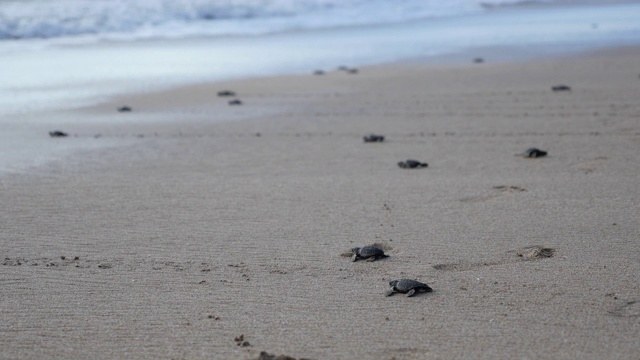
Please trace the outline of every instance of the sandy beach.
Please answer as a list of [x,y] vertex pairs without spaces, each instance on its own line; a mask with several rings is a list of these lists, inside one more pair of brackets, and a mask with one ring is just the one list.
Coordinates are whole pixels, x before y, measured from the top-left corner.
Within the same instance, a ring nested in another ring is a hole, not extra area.
[[[640,355],[640,159],[640,48],[618,48],[565,57],[496,63],[485,53],[485,63],[441,64],[415,62],[360,68],[356,75],[328,68],[325,75],[284,76],[189,86],[158,93],[127,94],[97,106],[74,110],[70,116],[97,119],[65,130],[73,136],[44,142],[104,141],[117,144],[84,151],[25,173],[0,177],[1,229],[0,358],[257,359],[261,352],[307,359],[571,359],[634,359]],[[434,289],[430,294],[384,296],[390,279],[417,278]],[[380,243],[391,257],[373,262],[353,261],[343,254],[354,246]],[[548,151],[548,156],[534,159],[513,156],[533,146]],[[234,90],[244,104],[230,107],[217,91]],[[400,169],[397,163],[410,158],[429,163],[426,169]],[[363,143],[363,136],[373,133],[386,136],[383,143]],[[536,256],[535,245],[549,250],[551,257]],[[571,91],[551,91],[555,85],[570,85]],[[130,105],[132,113],[117,113],[116,107]]]

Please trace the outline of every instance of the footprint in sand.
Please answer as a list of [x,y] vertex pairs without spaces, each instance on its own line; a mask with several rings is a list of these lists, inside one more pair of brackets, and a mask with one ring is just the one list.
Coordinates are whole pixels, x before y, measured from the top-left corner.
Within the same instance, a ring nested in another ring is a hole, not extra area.
[[66,256],[61,256],[58,258],[49,258],[45,257],[28,259],[26,258],[11,258],[7,257],[2,261],[1,265],[6,266],[19,266],[23,265],[34,266],[57,267],[60,266],[62,267],[67,266],[84,267],[88,267],[86,260],[81,260],[79,256],[68,257]]
[[450,271],[465,271],[477,269],[483,267],[507,264],[522,261],[531,261],[554,257],[556,249],[545,247],[538,245],[533,246],[529,246],[506,252],[501,258],[488,260],[481,262],[464,262],[441,264],[434,265],[433,268],[437,270]]
[[523,188],[518,186],[497,185],[493,187],[491,192],[486,194],[475,196],[467,197],[459,200],[462,202],[470,203],[474,203],[486,201],[502,196],[515,194],[520,193],[527,190]]
[[552,257],[555,253],[555,249],[543,247],[538,245],[530,246],[511,251],[510,250],[509,254],[514,254],[519,257],[523,260],[535,260]]
[[242,279],[246,281],[250,281],[249,272],[246,264],[242,262],[234,264],[228,264],[228,268],[229,267],[237,269],[237,273],[239,273],[240,274]]

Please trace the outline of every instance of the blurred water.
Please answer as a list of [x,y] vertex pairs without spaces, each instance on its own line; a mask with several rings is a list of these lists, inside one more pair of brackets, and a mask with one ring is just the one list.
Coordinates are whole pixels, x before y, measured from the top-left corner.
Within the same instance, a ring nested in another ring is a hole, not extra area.
[[[165,40],[82,42],[54,39],[0,42],[0,136],[0,169],[15,171],[41,162],[69,150],[51,142],[43,143],[47,131],[60,124],[58,112],[99,102],[108,96],[129,92],[156,90],[189,83],[288,73],[309,73],[316,69],[331,69],[344,64],[355,66],[389,62],[414,58],[426,58],[464,52],[474,48],[491,47],[517,47],[527,57],[544,52],[576,51],[603,46],[637,44],[640,40],[639,4],[610,5],[536,8],[518,7],[462,16],[425,19],[394,24],[274,33],[265,35],[220,36]],[[77,119],[65,117],[66,122],[97,121],[86,117]]]
[[54,0],[0,1],[0,39],[54,38],[58,37],[81,36],[95,41],[104,38],[132,39],[149,38],[173,38],[191,35],[217,35],[260,34],[293,29],[300,30],[371,24],[384,24],[419,19],[461,15],[486,11],[487,7],[523,3],[554,3],[560,0],[330,0]]

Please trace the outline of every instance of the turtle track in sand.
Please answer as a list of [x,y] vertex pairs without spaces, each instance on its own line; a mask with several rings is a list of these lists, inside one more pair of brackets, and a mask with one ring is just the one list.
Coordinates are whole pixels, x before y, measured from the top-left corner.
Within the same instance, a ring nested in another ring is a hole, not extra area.
[[485,194],[474,196],[467,197],[460,199],[461,202],[470,203],[476,203],[486,201],[497,198],[503,196],[516,194],[521,193],[528,190],[518,186],[496,185],[498,186],[493,186],[491,191]]
[[538,245],[528,246],[509,251],[506,252],[501,258],[495,259],[488,259],[487,261],[477,262],[461,262],[437,264],[433,266],[433,269],[447,271],[467,271],[489,266],[493,266],[524,261],[533,261],[553,257],[556,251],[555,249]]

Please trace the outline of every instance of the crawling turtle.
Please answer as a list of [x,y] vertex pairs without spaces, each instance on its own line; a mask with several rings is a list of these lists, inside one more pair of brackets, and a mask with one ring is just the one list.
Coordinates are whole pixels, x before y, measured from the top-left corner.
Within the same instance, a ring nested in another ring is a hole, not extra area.
[[565,91],[571,91],[571,87],[570,87],[566,85],[555,85],[557,86],[552,86],[552,91],[556,92]]
[[56,131],[50,131],[49,134],[50,137],[67,137],[68,135],[68,133],[58,130],[54,130]]
[[125,106],[127,105],[123,106],[122,106],[117,109],[118,112],[131,112],[132,110],[133,109],[129,106]]
[[363,138],[365,143],[372,142],[383,142],[384,140],[384,136],[381,135],[371,134],[367,136],[364,136]]
[[373,261],[384,258],[388,257],[381,248],[371,245],[361,247],[356,247],[351,249],[352,255],[352,261],[354,262],[360,259],[361,260]]
[[342,65],[337,68],[337,70],[342,71],[349,74],[356,74],[358,73],[358,69],[357,68],[353,68],[346,66]]
[[398,280],[393,280],[389,282],[390,288],[385,295],[390,296],[397,292],[407,294],[407,298],[408,297],[414,296],[418,291],[431,292],[432,288],[425,284],[415,280],[407,279],[402,279]]
[[223,90],[221,91],[220,91],[216,94],[220,97],[231,97],[236,96],[235,92],[228,90]]
[[242,105],[242,101],[238,99],[233,99],[235,100],[230,100],[228,103],[229,105],[234,106]]
[[426,167],[428,167],[428,163],[423,163],[417,160],[409,159],[405,161],[398,162],[398,166],[401,168],[410,169]]
[[534,158],[543,157],[547,155],[547,152],[534,147],[535,148],[530,148],[525,151],[526,152],[519,154],[515,154],[526,158]]

